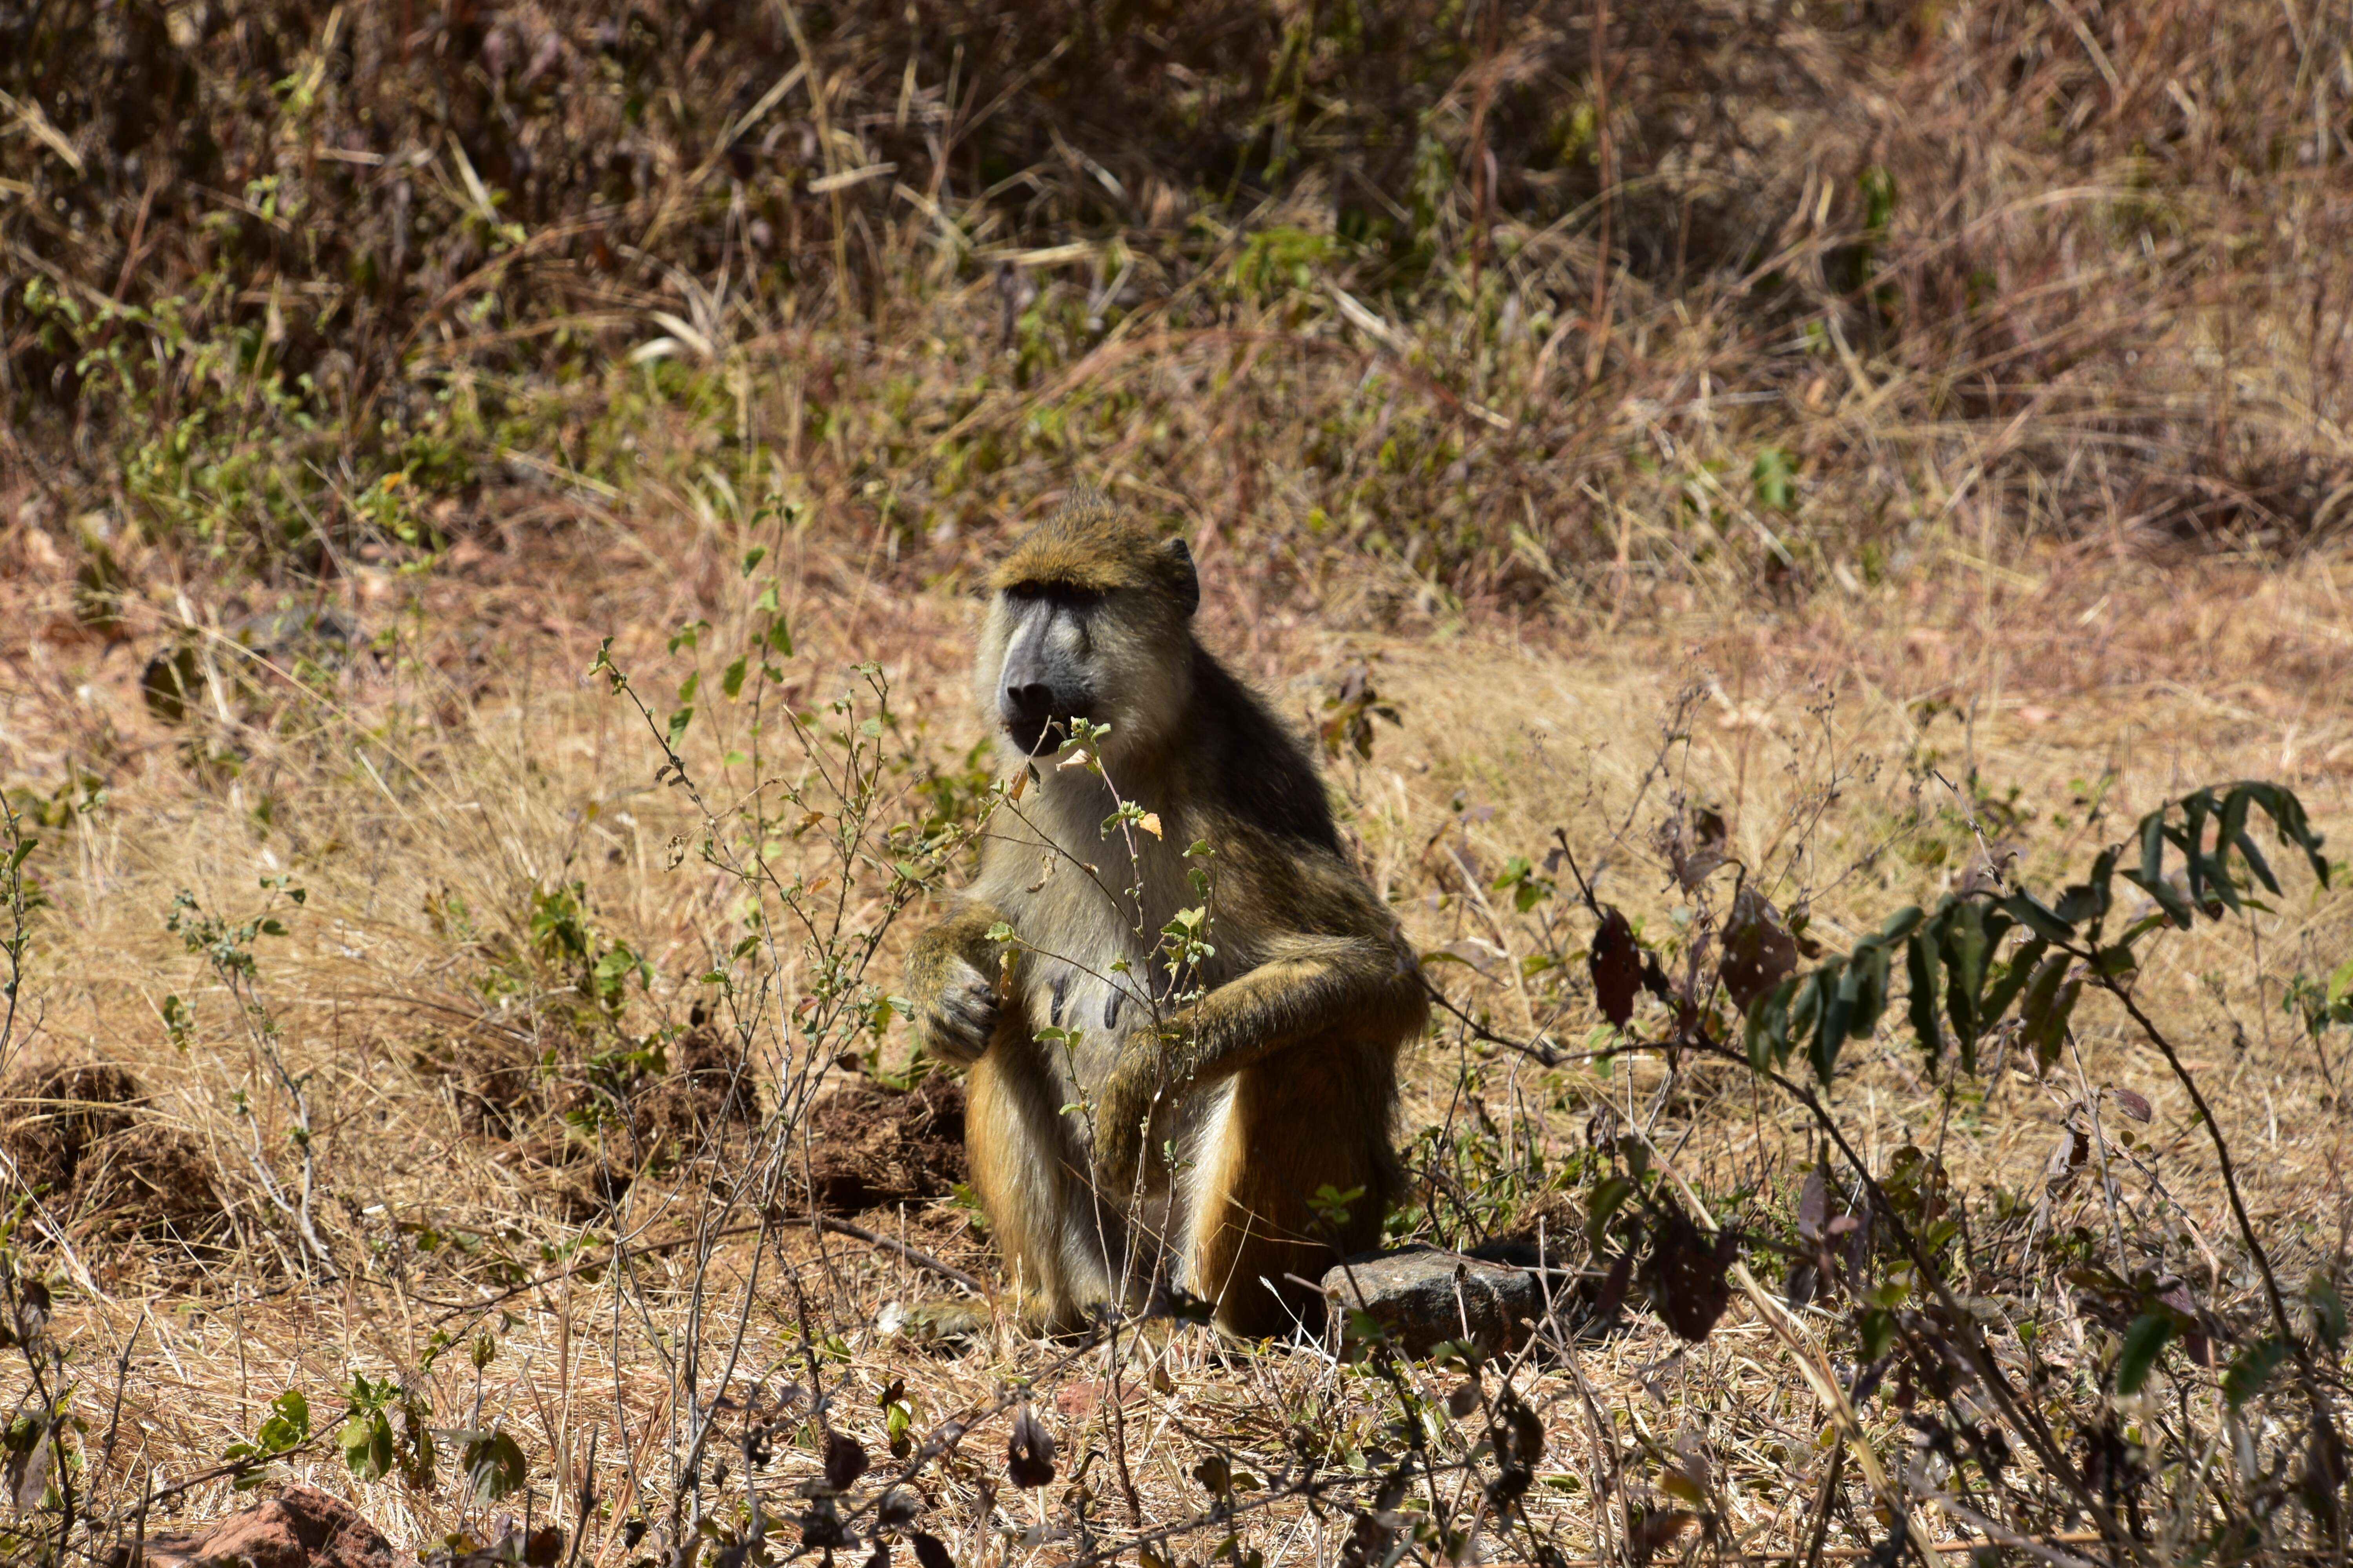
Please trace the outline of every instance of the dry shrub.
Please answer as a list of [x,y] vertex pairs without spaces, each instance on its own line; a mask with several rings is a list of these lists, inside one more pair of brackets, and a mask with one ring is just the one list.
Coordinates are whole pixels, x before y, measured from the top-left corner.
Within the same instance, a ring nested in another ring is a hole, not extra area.
[[[0,710],[44,843],[35,949],[52,1035],[145,1041],[144,1082],[192,1114],[216,1167],[130,1091],[68,1083],[9,1143],[77,1216],[222,1192],[241,1246],[147,1308],[105,1224],[42,1227],[0,1247],[0,1280],[66,1278],[87,1243],[111,1292],[64,1291],[78,1411],[121,1394],[141,1438],[75,1439],[92,1551],[144,1512],[158,1466],[230,1507],[222,1435],[250,1433],[274,1384],[316,1400],[317,1434],[383,1415],[428,1477],[418,1433],[504,1428],[579,1554],[829,1551],[828,1524],[885,1498],[860,1444],[905,1456],[959,1562],[1042,1547],[1644,1560],[1685,1535],[1845,1562],[1883,1542],[1883,1501],[1816,1443],[1836,1404],[1788,1358],[1835,1358],[1869,1445],[1916,1480],[1977,1486],[2003,1527],[2099,1563],[2143,1555],[2065,1495],[2074,1462],[1987,1462],[2032,1425],[1946,1405],[1940,1342],[1886,1229],[1835,1231],[1870,1174],[1925,1226],[1963,1217],[1954,1282],[2109,1510],[2217,1562],[2324,1550],[2342,1466],[2280,1370],[2237,1408],[2189,1352],[2260,1352],[2274,1331],[2191,1111],[2112,1014],[2080,1018],[2082,1059],[1954,1079],[1889,1030],[1839,1062],[1833,1108],[1862,1155],[1821,1191],[1820,1129],[1638,1008],[1634,1052],[1599,1024],[1573,852],[1677,981],[1709,972],[1659,818],[1712,804],[1726,850],[1826,953],[1980,875],[1982,826],[2047,892],[2192,778],[2295,773],[2317,821],[2343,816],[2348,731],[2337,577],[2326,552],[2351,502],[2341,290],[2352,211],[2345,17],[2253,1],[1586,6],[398,7],[215,0],[169,10],[78,1],[0,14],[0,570],[42,584]],[[1625,1332],[1558,1359],[1368,1376],[1309,1353],[1257,1357],[1159,1322],[1071,1349],[1007,1333],[960,1352],[913,1352],[887,1310],[956,1278],[909,1240],[998,1283],[953,1192],[954,1084],[838,1086],[844,1053],[888,1071],[878,992],[993,780],[945,715],[968,648],[956,589],[997,534],[1075,479],[1183,526],[1216,590],[1206,626],[1260,679],[1326,667],[1346,827],[1461,1011],[1416,1056],[1407,1104],[1419,1205],[1398,1236],[1508,1248],[1538,1229],[1590,1307],[1614,1270]],[[2316,1352],[2344,1286],[2334,1129],[2347,901],[2339,883],[2180,944],[2142,992],[2214,1089],[2241,1174]],[[1694,1346],[1641,1305],[1630,1247],[1698,1276],[1721,1258],[1680,1216],[1658,1152],[1741,1233],[1759,1272],[1814,1271],[1802,1344],[1776,1350],[1763,1310]],[[455,1553],[489,1499],[406,1487],[363,1449],[269,1452],[356,1488],[402,1542]],[[975,1457],[1058,1378],[1068,1488],[1018,1500]],[[310,893],[229,961],[163,941],[178,886],[234,927],[259,863]],[[818,755],[726,762],[774,655],[773,700],[824,731]],[[928,1204],[914,1226],[776,1227],[813,1206]],[[913,700],[851,709],[829,660],[874,658]],[[276,601],[347,610],[350,637],[256,632]],[[2308,552],[2298,570],[2250,580],[2181,546]],[[574,693],[599,637],[651,703]],[[2116,1392],[2121,1344],[2177,1334],[2140,1394]],[[438,1008],[355,1047],[345,1008]],[[771,551],[768,620],[750,616],[751,545]],[[167,1054],[152,994],[194,997]]]
[[741,1155],[745,1136],[760,1121],[761,1086],[735,1044],[709,1025],[698,1022],[669,1037],[637,1039],[608,1028],[585,1035],[544,1016],[532,1035],[487,1019],[474,1031],[430,1037],[411,1052],[412,1067],[427,1082],[440,1082],[454,1103],[459,1129],[469,1137],[511,1145],[568,1218],[589,1221],[615,1203],[638,1177]]
[[144,1117],[89,1144],[84,1153],[75,1189],[76,1202],[99,1226],[121,1231],[156,1234],[175,1240],[193,1240],[218,1235],[225,1223],[213,1158],[201,1141],[185,1128]]
[[[852,5],[810,12],[797,43],[781,7],[725,3],[677,11],[542,6],[406,13],[225,1],[171,13],[67,5],[15,14],[0,80],[47,113],[25,200],[0,208],[0,243],[26,283],[0,296],[7,394],[44,527],[87,557],[90,616],[148,575],[117,523],[172,544],[209,538],[267,574],[329,573],[485,529],[515,550],[650,486],[711,520],[741,516],[771,486],[825,499],[818,526],[911,581],[969,565],[975,538],[1077,473],[1176,513],[1252,563],[1252,592],[1356,618],[1484,601],[1556,616],[1663,582],[1774,592],[1907,570],[1948,530],[1992,548],[2032,538],[2292,548],[2353,515],[2345,389],[2349,312],[2328,262],[2353,240],[2345,18],[2242,0],[2062,7],[1991,0],[1940,10],[1713,0],[1618,9],[1599,40],[1587,5],[1268,8]],[[213,405],[248,371],[237,416]]]
[[646,1162],[671,1162],[702,1156],[731,1129],[739,1134],[761,1121],[760,1085],[738,1042],[709,1025],[694,1025],[665,1046],[666,1072],[649,1073],[632,1085],[628,1097],[629,1134],[634,1147]]

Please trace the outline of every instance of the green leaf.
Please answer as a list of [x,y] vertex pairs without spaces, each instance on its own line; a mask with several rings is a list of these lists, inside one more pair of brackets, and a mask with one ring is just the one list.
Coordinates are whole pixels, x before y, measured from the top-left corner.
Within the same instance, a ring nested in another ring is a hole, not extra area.
[[1759,449],[1752,464],[1752,482],[1758,503],[1770,510],[1786,512],[1792,509],[1797,465],[1790,452],[1778,446],[1766,446]]
[[1942,955],[1947,974],[1947,1011],[1959,1040],[1973,1043],[1980,1032],[1978,1008],[1984,984],[1989,945],[1981,906],[1964,900],[1955,905],[1944,932]]
[[522,1489],[528,1477],[525,1458],[513,1438],[501,1430],[462,1434],[467,1439],[460,1452],[460,1466],[479,1500],[491,1503]]
[[2194,922],[2193,906],[2181,891],[2161,878],[2151,880],[2144,871],[2126,870],[2123,875],[2159,905],[2170,923],[2182,930],[2189,930]]
[[2053,911],[2061,918],[2072,924],[2104,917],[2111,908],[2113,881],[2117,856],[2114,848],[2105,849],[2096,858],[2088,882],[2069,886]]
[[738,699],[745,679],[748,666],[748,656],[739,656],[723,672],[722,686],[724,695],[731,700]]
[[2176,1329],[2171,1312],[2146,1312],[2136,1318],[2126,1331],[2116,1365],[2116,1388],[2119,1395],[2138,1393]]
[[2288,1357],[2291,1349],[2286,1342],[2277,1337],[2265,1337],[2245,1347],[2234,1358],[2221,1380],[2222,1392],[2232,1408],[2240,1407],[2260,1392]]
[[1918,905],[1907,905],[1887,918],[1876,938],[1878,942],[1890,947],[1910,937],[1927,919]]
[[1980,1032],[1989,1031],[2000,1023],[2026,987],[2036,967],[2049,946],[2042,938],[2033,938],[2016,949],[1979,1009],[1978,1019]]
[[787,623],[780,613],[770,624],[763,639],[766,647],[779,657],[791,657],[794,652],[794,645]]
[[669,718],[666,745],[671,752],[677,752],[695,713],[695,708],[689,706],[673,712]]
[[1819,1056],[1820,1026],[1829,1000],[1826,971],[1818,970],[1799,981],[1788,1009],[1787,1038],[1784,1053],[1794,1048],[1797,1040],[1811,1037],[1815,1043],[1814,1051]]
[[2132,973],[2138,968],[2137,956],[2128,945],[2119,943],[2099,949],[2094,955],[2089,967],[2094,974],[2111,978]]
[[1770,1063],[1785,1062],[1789,1051],[1789,1006],[1799,982],[1791,976],[1753,1000],[1746,1013],[1746,1047],[1752,1068],[1762,1073]]
[[1835,961],[1818,971],[1815,979],[1823,995],[1813,1037],[1810,1058],[1820,1081],[1826,1085],[1831,1083],[1839,1052],[1849,1033],[1856,1000],[1857,973],[1852,964]]
[[2316,1268],[2306,1279],[2306,1297],[2312,1312],[2315,1332],[2334,1351],[2341,1347],[2348,1332],[2348,1316],[2346,1304],[2327,1272]]
[[1941,1061],[1941,1032],[1937,1022],[1935,962],[1926,936],[1916,932],[1906,941],[1906,951],[1911,1022],[1930,1073],[1934,1075]]
[[2131,878],[2147,890],[2166,881],[2163,867],[2164,834],[2164,811],[2160,810],[2145,816],[2140,825],[2141,865],[2138,876]]
[[1892,954],[1883,940],[1875,939],[1858,947],[1849,963],[1849,975],[1855,980],[1852,1008],[1848,1026],[1851,1038],[1868,1038],[1874,1031],[1887,1004]]
[[379,1479],[392,1470],[396,1457],[395,1439],[389,1418],[383,1410],[354,1410],[341,1426],[337,1438],[348,1467],[360,1480],[370,1481]]
[[1871,1308],[1862,1314],[1856,1325],[1861,1357],[1864,1362],[1875,1361],[1886,1353],[1894,1342],[1897,1329],[1896,1320],[1892,1312],[1883,1308]]
[[2056,953],[2044,960],[2032,974],[2021,1012],[2025,1041],[2033,1051],[2039,1071],[2046,1072],[2056,1060],[2073,1006],[2080,992],[2082,981],[2066,978],[2073,959],[2067,953]]
[[2031,894],[2022,891],[2001,900],[1999,907],[2040,937],[2049,942],[2063,942],[2072,941],[2074,934],[2072,924]]
[[2276,897],[2283,891],[2269,866],[2245,828],[2248,806],[2255,801],[2255,790],[2242,784],[2233,790],[2225,801],[2221,816],[2221,826],[2217,847],[2218,856],[2234,847],[2246,862],[2251,872],[2268,892]]
[[2212,874],[2211,863],[2201,850],[2205,823],[2211,803],[2210,793],[2202,790],[2182,798],[2181,804],[2186,824],[2179,833],[2168,832],[2167,837],[2173,839],[2183,850],[2186,859],[2186,878],[2189,899],[2193,905],[2204,904],[2208,897],[2205,884]]
[[1612,1173],[1597,1184],[1589,1201],[1587,1231],[1589,1241],[1598,1246],[1615,1214],[1636,1191],[1635,1182],[1624,1175]]
[[691,703],[699,688],[701,674],[699,670],[691,673],[680,686],[677,700],[682,704]]

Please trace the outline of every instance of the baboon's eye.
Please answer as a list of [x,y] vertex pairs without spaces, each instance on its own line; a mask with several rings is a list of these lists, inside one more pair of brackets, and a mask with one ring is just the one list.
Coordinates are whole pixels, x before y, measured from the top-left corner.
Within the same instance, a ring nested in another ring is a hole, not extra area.
[[1100,603],[1106,595],[1104,590],[1061,582],[1024,581],[1008,585],[1003,591],[1004,597],[1026,605],[1044,598],[1062,606],[1083,608]]

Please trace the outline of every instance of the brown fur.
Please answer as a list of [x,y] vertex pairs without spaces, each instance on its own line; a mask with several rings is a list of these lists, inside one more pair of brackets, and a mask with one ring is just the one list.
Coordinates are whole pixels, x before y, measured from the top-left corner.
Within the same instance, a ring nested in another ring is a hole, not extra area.
[[[1306,749],[1193,637],[1191,560],[1125,515],[1087,501],[1039,525],[1001,564],[976,673],[988,702],[1025,617],[1060,593],[1078,605],[1048,625],[1056,668],[1089,694],[1087,718],[1113,725],[1092,767],[1060,767],[1041,749],[1034,784],[994,818],[974,889],[950,918],[918,941],[905,980],[922,1039],[936,1055],[971,1062],[966,1135],[975,1186],[1033,1312],[1053,1325],[1074,1326],[1099,1302],[1140,1308],[1157,1284],[1175,1283],[1212,1300],[1229,1331],[1264,1335],[1321,1313],[1313,1283],[1336,1256],[1371,1245],[1399,1182],[1390,1142],[1397,1051],[1427,1024],[1427,1003],[1412,954],[1386,908],[1343,851]],[[1176,910],[1203,905],[1189,874],[1207,869],[1209,958],[1172,985],[1159,932]],[[1155,815],[1160,833],[1101,831],[1119,797]],[[1336,1234],[1314,1210],[1324,1187],[1355,1196]],[[1018,939],[1002,946],[986,934],[1001,921]]]

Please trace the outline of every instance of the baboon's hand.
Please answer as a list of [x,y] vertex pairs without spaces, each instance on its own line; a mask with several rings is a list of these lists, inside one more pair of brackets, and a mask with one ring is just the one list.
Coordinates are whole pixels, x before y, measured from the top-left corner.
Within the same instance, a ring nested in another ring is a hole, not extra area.
[[1160,1086],[1157,1067],[1151,1051],[1132,1049],[1126,1053],[1105,1083],[1098,1102],[1096,1121],[1095,1163],[1101,1186],[1109,1193],[1123,1197],[1134,1184],[1147,1136],[1147,1127]]
[[917,994],[914,1022],[925,1049],[934,1056],[967,1066],[985,1054],[998,1020],[1000,1011],[995,989],[987,976],[960,957],[947,956],[941,962],[935,984]]

